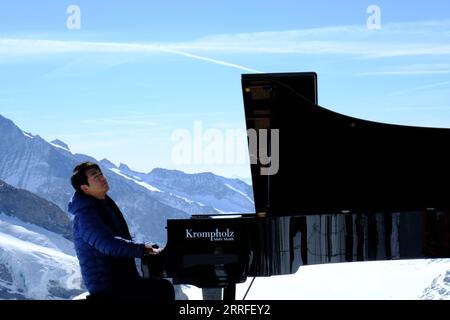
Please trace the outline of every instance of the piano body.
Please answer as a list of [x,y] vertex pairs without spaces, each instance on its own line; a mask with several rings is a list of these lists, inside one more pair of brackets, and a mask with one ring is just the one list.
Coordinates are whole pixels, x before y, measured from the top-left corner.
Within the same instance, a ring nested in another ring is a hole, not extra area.
[[313,73],[284,73],[280,74],[242,74],[242,87],[247,129],[249,134],[249,149],[256,213],[231,215],[198,215],[188,219],[167,220],[167,244],[160,254],[143,259],[142,266],[145,276],[171,277],[175,284],[190,284],[203,288],[224,288],[224,299],[234,299],[235,283],[242,283],[249,277],[262,277],[295,273],[303,265],[343,262],[450,257],[450,156],[446,149],[450,144],[450,129],[407,126],[374,122],[343,115],[317,105],[317,75]]

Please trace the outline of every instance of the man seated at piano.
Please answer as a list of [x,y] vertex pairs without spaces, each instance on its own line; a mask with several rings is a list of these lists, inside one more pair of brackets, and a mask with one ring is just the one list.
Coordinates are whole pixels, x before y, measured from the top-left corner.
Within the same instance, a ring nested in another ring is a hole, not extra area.
[[73,239],[84,283],[89,292],[88,299],[145,299],[174,300],[175,296],[173,284],[168,280],[152,278],[142,278],[138,273],[134,259],[141,258],[145,255],[156,255],[161,251],[156,246],[133,241],[124,218],[121,212],[115,203],[107,194],[109,187],[108,183],[99,166],[91,162],[83,162],[76,166],[71,177],[71,183],[75,191],[67,209],[74,215],[73,226]]

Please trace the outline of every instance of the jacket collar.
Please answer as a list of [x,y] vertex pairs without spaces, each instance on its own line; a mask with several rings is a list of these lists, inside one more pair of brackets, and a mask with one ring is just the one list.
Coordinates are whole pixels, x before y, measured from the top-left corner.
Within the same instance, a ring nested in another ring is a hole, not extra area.
[[[100,200],[97,199],[91,196],[89,196],[81,192],[77,191],[76,191],[69,202],[68,207],[68,211],[73,214],[77,214],[75,213],[80,209],[85,207],[94,206],[99,203]],[[110,199],[108,195],[106,195],[106,200]]]

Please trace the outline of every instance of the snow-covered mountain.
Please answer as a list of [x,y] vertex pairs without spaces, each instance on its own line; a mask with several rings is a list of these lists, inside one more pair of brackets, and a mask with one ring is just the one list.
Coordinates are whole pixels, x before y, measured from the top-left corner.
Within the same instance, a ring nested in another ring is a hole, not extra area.
[[[159,192],[156,196],[160,196],[162,201],[166,201],[163,195],[170,195],[189,203],[200,207],[196,214],[202,213],[225,212],[242,213],[254,212],[253,190],[249,185],[237,179],[230,179],[218,176],[211,173],[187,174],[181,171],[157,168],[146,174],[134,171],[124,164],[120,164],[119,168],[112,168],[112,170],[117,170],[131,178],[152,186]],[[169,204],[172,204],[172,199],[167,199]]]
[[82,280],[77,258],[74,251],[72,242],[60,235],[43,228],[0,213],[0,299],[69,299],[85,291],[82,285]]
[[84,290],[81,285],[81,277],[72,242],[72,222],[65,213],[56,205],[28,191],[15,188],[0,180],[0,299],[65,299],[70,298]]
[[69,180],[73,169],[79,162],[88,160],[100,163],[111,187],[109,194],[120,206],[129,225],[131,233],[136,239],[165,244],[166,238],[165,226],[167,218],[188,218],[193,214],[199,214],[237,212],[254,212],[253,194],[251,187],[239,180],[220,177],[211,173],[187,174],[179,171],[156,169],[149,173],[143,173],[132,170],[124,164],[118,167],[106,159],[99,161],[87,155],[71,153],[68,145],[58,139],[49,143],[39,136],[21,130],[10,120],[0,116],[0,179],[17,188],[25,189],[56,204],[65,211],[73,191]]
[[[75,165],[82,161],[99,161],[87,155],[71,153],[68,145],[59,140],[48,142],[38,136],[21,130],[12,121],[0,116],[0,241],[0,299],[61,299],[70,298],[84,291],[82,287],[78,263],[71,241],[71,216],[66,213],[66,206],[73,192],[70,182],[70,176]],[[124,164],[118,167],[106,159],[99,162],[111,186],[109,194],[118,204],[122,210],[135,239],[163,244],[166,240],[165,226],[167,218],[187,218],[194,214],[202,214],[226,212],[254,212],[251,187],[235,179],[227,179],[210,173],[189,175],[179,171],[156,169],[149,173],[142,173],[132,170]],[[177,288],[178,298],[183,298],[182,292]],[[182,180],[181,186],[178,180]]]
[[42,227],[48,230],[62,235],[69,240],[72,239],[72,224],[66,213],[61,210],[58,206],[26,190],[14,188],[0,179],[0,212],[10,216],[16,217],[22,221],[31,223]]
[[428,287],[424,290],[422,294],[419,298],[428,300],[435,299],[441,299],[450,300],[450,261],[448,264],[448,268],[437,276]]

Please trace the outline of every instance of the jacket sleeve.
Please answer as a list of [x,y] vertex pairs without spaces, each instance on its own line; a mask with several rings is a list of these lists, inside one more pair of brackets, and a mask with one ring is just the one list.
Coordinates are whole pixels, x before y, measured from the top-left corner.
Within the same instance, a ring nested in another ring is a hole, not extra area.
[[89,207],[84,207],[79,210],[74,219],[74,227],[83,240],[102,253],[106,255],[117,257],[137,258],[141,258],[144,254],[145,245],[141,243],[137,243],[129,240],[118,237],[115,237],[111,230],[105,225],[93,208]]

